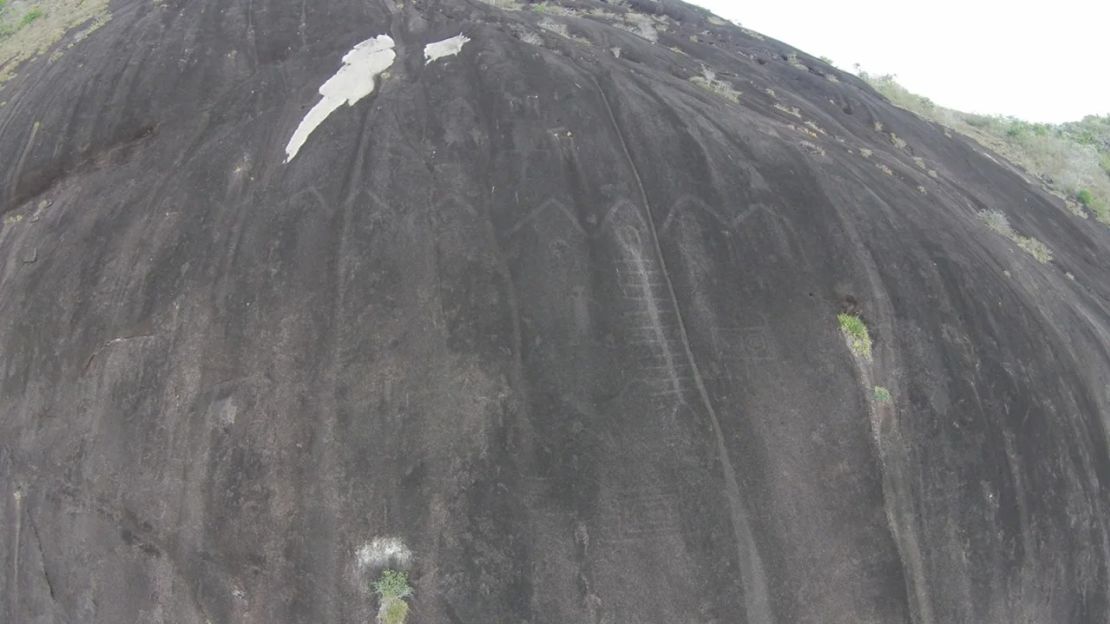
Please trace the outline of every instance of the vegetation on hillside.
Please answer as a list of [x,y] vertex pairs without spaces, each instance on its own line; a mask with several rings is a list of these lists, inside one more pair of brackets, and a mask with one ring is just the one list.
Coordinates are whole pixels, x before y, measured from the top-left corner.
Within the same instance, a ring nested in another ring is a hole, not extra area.
[[44,15],[42,9],[37,6],[28,6],[12,5],[6,0],[0,0],[0,39],[9,37],[22,28],[29,25]]
[[859,76],[895,104],[914,113],[973,139],[1003,156],[1038,178],[1045,188],[1063,198],[1071,210],[1081,216],[1094,215],[1099,221],[1110,225],[1110,116],[1089,116],[1080,121],[1058,124],[1032,123],[1011,117],[970,114],[938,106],[928,98],[912,93],[899,84],[893,75],[874,75],[859,70]]
[[[53,61],[62,56],[66,50],[79,43],[108,20],[111,16],[108,10],[109,0],[0,0],[0,87],[12,77],[23,63],[55,47],[48,60]],[[68,42],[55,46],[68,32]]]

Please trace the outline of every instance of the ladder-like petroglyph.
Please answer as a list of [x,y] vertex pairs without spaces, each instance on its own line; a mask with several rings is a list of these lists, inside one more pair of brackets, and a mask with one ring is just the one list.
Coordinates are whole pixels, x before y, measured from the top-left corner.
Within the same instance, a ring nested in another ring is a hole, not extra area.
[[753,378],[759,371],[776,365],[774,345],[774,331],[767,323],[746,327],[734,326],[713,329],[713,359],[718,363],[716,380],[735,383],[744,378]]
[[623,256],[617,266],[618,280],[623,296],[634,304],[634,308],[630,314],[633,321],[632,328],[636,337],[636,344],[648,351],[650,363],[645,367],[653,394],[672,397],[678,401],[682,400],[683,386],[689,379],[680,358],[678,339],[672,335],[676,319],[673,307],[667,306],[662,295],[666,287],[663,277],[643,247],[643,240],[638,230],[631,226],[622,226],[617,232],[617,237]]
[[761,202],[757,202],[735,207],[732,211],[720,210],[693,196],[683,196],[677,200],[667,213],[659,230],[663,234],[667,234],[679,219],[686,215],[700,212],[708,215],[722,228],[729,231],[738,229],[748,219],[758,214],[763,214],[773,218],[779,218],[777,211],[771,206]]
[[627,490],[615,493],[601,504],[599,512],[599,529],[596,533],[600,541],[621,543],[649,539],[654,540],[683,535],[681,516],[682,502],[678,493],[649,490]]
[[578,232],[583,235],[587,234],[586,230],[581,224],[574,213],[567,204],[556,198],[550,198],[538,204],[537,207],[528,212],[507,230],[507,235],[511,237],[517,234],[523,227],[533,224],[539,220],[539,217],[550,210],[564,217],[574,228]]
[[713,429],[719,460],[725,483],[724,494],[729,506],[733,528],[744,596],[747,621],[757,624],[769,624],[775,621],[771,606],[764,567],[751,526],[750,517],[728,449],[720,419],[710,396],[693,351],[674,287],[669,275],[650,201],[639,170],[628,146],[628,142],[606,93],[597,79],[592,78],[594,84],[638,189],[645,217],[641,219],[649,236],[652,254],[658,263],[660,276],[665,287],[667,306],[673,309],[679,341],[698,396]]

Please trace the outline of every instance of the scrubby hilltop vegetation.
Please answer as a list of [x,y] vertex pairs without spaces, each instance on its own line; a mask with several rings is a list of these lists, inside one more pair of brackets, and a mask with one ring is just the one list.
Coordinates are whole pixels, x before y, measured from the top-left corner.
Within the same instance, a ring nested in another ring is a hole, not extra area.
[[[110,19],[107,0],[51,0],[42,2],[25,0],[0,0],[0,86],[12,78],[17,66],[35,56],[54,49],[49,58],[53,62],[62,56],[65,50],[82,40]],[[74,28],[69,41],[55,47],[55,43]]]
[[938,106],[928,98],[913,93],[898,83],[893,75],[874,75],[860,70],[859,76],[897,105],[969,137],[1004,156],[1039,178],[1046,188],[1063,197],[1073,211],[1085,217],[1092,213],[1099,221],[1110,225],[1110,116],[1089,116],[1080,121],[1061,124],[1033,123],[1010,117],[981,115],[962,112]]

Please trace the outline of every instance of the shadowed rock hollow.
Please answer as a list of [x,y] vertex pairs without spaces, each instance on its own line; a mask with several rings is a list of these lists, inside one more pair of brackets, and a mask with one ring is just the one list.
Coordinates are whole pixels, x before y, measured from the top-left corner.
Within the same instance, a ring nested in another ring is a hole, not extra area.
[[[113,0],[110,19],[72,46],[72,31],[0,89],[0,595],[0,620],[15,623],[369,623],[379,607],[370,586],[383,548],[410,571],[412,624],[1104,623],[1110,620],[1110,458],[1110,232],[1070,212],[995,155],[891,105],[858,80],[802,53],[674,1],[510,3],[469,0],[179,1]],[[852,352],[837,314],[856,314],[867,326],[874,349]]]

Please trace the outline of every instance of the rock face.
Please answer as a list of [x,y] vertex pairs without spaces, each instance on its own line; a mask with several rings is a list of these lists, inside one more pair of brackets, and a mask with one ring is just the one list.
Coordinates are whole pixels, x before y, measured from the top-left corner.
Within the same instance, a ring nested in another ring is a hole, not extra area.
[[[891,105],[859,81],[808,56],[675,1],[550,2],[530,7],[494,0],[114,1],[111,20],[57,57],[28,61],[0,94],[0,557],[0,620],[15,623],[348,623],[373,621],[375,557],[390,555],[411,571],[410,623],[852,623],[1104,623],[1110,620],[1110,259],[1107,228],[1074,215],[1000,159]],[[875,342],[870,357],[853,353],[836,320],[839,312],[860,316]],[[325,113],[296,151],[285,151],[309,112]]]

